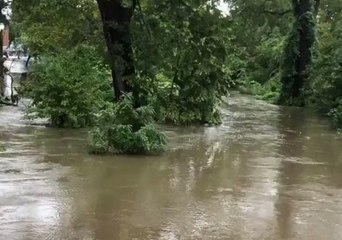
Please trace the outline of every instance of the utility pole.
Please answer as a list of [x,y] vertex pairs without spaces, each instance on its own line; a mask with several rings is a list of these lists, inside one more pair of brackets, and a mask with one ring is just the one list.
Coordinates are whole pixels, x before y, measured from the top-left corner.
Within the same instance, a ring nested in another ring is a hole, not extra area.
[[[3,50],[3,30],[1,30],[0,33],[0,44],[1,42],[0,51],[1,56],[0,61],[0,103],[2,97],[1,97],[3,93],[4,85],[4,67]],[[0,25],[2,25],[1,23]]]
[[4,24],[2,23],[0,23],[0,44],[1,42],[0,51],[0,80],[2,81],[4,77],[4,65],[3,48],[3,34]]

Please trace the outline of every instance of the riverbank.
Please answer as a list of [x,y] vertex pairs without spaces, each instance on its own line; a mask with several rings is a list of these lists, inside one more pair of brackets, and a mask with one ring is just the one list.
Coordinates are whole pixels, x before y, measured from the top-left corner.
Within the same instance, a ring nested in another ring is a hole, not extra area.
[[[264,86],[256,82],[251,83],[253,84],[239,86],[236,90],[241,94],[249,95],[272,104],[277,104],[278,98],[280,93],[275,84],[269,85]],[[341,114],[338,108],[334,110],[329,111],[320,109],[313,104],[309,104],[305,107],[306,111],[310,111],[314,112],[322,117],[330,120],[330,126],[336,129],[338,133],[342,132],[342,124],[340,116]]]

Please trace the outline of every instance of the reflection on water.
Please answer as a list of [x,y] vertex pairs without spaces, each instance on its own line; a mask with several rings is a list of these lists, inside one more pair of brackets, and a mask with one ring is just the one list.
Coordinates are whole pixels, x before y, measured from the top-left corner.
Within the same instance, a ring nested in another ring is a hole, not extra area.
[[342,139],[329,128],[326,122],[301,109],[276,107],[244,96],[231,96],[224,108],[225,123],[218,127],[190,127],[182,128],[164,127],[165,132],[170,136],[170,151],[163,155],[154,157],[118,156],[91,156],[86,153],[85,131],[58,130],[26,125],[19,109],[6,107],[0,110],[0,142],[6,145],[7,153],[0,153],[0,239],[212,239],[342,239]]

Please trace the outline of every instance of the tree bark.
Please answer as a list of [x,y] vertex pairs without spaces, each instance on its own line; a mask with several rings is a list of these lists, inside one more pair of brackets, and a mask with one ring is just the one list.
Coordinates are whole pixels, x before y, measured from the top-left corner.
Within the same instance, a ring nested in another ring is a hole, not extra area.
[[317,17],[319,10],[320,4],[320,0],[315,0],[315,6],[314,11],[315,9],[314,15],[315,13],[315,19]]
[[[309,20],[306,19],[306,15],[311,12],[311,7],[310,0],[300,0],[299,7],[299,13],[297,17],[300,24],[299,30],[299,37],[300,35],[299,44],[299,56],[296,60],[296,73],[293,86],[292,97],[297,98],[301,97],[302,91],[306,81],[308,77],[308,66],[311,60],[311,46],[310,42],[309,29],[310,25]],[[300,103],[301,106],[304,103]]]
[[132,0],[132,6],[122,6],[121,1],[119,0],[97,0],[98,5],[101,15],[103,26],[103,31],[109,55],[110,62],[110,66],[112,74],[114,92],[116,100],[120,100],[122,94],[133,92],[132,84],[130,80],[134,77],[135,73],[133,58],[132,42],[131,38],[130,27],[131,19],[132,19],[136,1]]
[[[288,105],[303,106],[305,105],[305,89],[309,76],[309,67],[311,63],[312,53],[312,49],[315,39],[314,28],[315,24],[314,20],[315,10],[313,4],[314,0],[292,0],[295,19],[292,32],[291,31],[285,51],[284,67],[282,77],[283,88],[279,99],[279,103]],[[319,0],[314,3],[319,4]],[[291,68],[291,62],[293,63]]]

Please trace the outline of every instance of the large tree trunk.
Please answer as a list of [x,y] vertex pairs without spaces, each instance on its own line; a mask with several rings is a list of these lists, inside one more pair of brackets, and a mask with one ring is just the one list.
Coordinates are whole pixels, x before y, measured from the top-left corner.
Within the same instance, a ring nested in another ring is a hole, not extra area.
[[109,54],[111,71],[112,71],[113,85],[116,100],[119,100],[123,93],[133,92],[132,84],[130,80],[134,77],[135,73],[133,58],[132,45],[130,29],[130,25],[134,10],[135,5],[135,1],[133,0],[131,6],[123,7],[120,0],[97,0],[98,5],[101,15],[103,26],[103,30]]
[[[310,27],[310,22],[309,24],[310,19],[306,19],[305,15],[312,11],[310,1],[312,0],[300,0],[298,8],[297,16],[297,20],[300,24],[298,29],[299,33],[299,55],[295,63],[296,74],[295,77],[292,92],[292,97],[297,99],[301,97],[303,89],[308,77],[308,67],[311,61],[311,46],[312,48],[311,40],[309,35]],[[300,105],[304,104],[301,100]]]
[[[282,78],[283,87],[279,101],[280,104],[301,106],[305,105],[304,92],[308,80],[309,74],[308,70],[311,63],[312,48],[315,40],[314,31],[314,16],[319,4],[319,0],[316,1],[315,10],[313,6],[313,0],[292,0],[295,18],[295,23],[292,32],[289,37],[285,52],[285,61],[284,63],[285,69],[283,69]],[[288,64],[293,64],[289,68]]]

